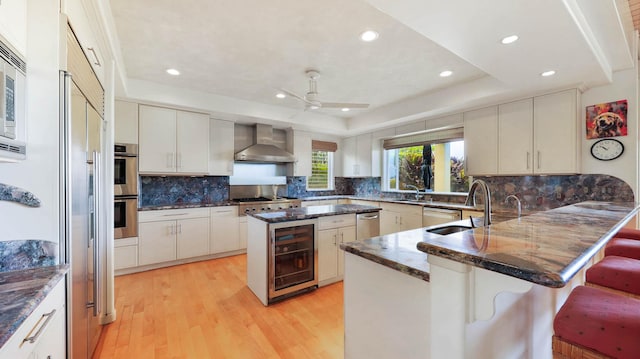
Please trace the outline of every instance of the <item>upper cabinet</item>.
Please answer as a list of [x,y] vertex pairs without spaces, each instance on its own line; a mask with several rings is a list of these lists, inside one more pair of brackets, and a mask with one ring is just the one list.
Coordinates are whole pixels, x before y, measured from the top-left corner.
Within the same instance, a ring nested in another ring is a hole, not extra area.
[[211,119],[210,124],[209,164],[209,175],[228,176],[233,175],[234,151],[234,123],[229,121]]
[[209,119],[208,115],[150,106],[139,105],[139,173],[144,174],[170,174],[174,173],[187,174],[207,174],[209,170]]
[[26,51],[27,47],[27,1],[21,0],[4,0],[0,2],[0,36],[5,38],[13,48],[23,56],[27,55]]
[[114,122],[115,131],[114,138],[116,143],[138,144],[138,104],[124,101],[115,101],[115,124]]
[[489,175],[496,174],[498,169],[498,111],[496,106],[465,112],[463,116],[464,130],[465,160],[467,175]]
[[367,177],[372,176],[373,163],[372,148],[372,134],[369,133],[353,137],[343,139],[341,153],[342,151],[342,175],[345,177]]
[[302,131],[292,130],[287,130],[287,150],[295,155],[296,161],[289,166],[289,174],[293,176],[312,176],[312,137],[310,133]]
[[484,109],[464,113],[464,130],[467,171],[468,175],[519,175],[542,174],[568,174],[579,173],[578,125],[577,116],[577,90],[574,89],[500,105]]

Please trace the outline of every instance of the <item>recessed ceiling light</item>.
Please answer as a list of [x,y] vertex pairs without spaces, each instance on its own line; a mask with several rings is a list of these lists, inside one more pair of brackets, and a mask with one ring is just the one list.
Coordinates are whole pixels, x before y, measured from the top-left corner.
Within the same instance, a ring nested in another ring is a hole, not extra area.
[[320,106],[314,105],[309,105],[309,108],[312,110],[316,110],[320,108]]
[[447,77],[452,75],[453,73],[453,72],[449,70],[444,70],[446,71],[443,71],[439,74],[441,78],[442,77]]
[[516,35],[512,35],[504,37],[501,41],[502,44],[510,44],[518,40],[520,38]]
[[376,40],[379,36],[379,34],[375,31],[371,30],[367,30],[360,35],[361,40],[366,42],[370,42]]
[[276,97],[280,99],[283,99],[287,96],[283,93],[278,93],[277,92]]
[[546,77],[553,76],[556,72],[554,70],[551,70],[547,71],[543,72],[542,71],[541,76]]
[[347,108],[342,108],[341,111],[343,112],[347,112],[351,109]]
[[166,72],[171,75],[178,76],[176,75],[180,75],[180,72],[178,70],[171,68],[169,69],[167,69]]

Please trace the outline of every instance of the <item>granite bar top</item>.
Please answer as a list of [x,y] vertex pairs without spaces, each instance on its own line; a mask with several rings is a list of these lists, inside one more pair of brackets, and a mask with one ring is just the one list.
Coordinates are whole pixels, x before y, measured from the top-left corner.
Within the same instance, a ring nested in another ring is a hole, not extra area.
[[326,216],[331,216],[345,214],[351,214],[368,213],[380,211],[380,208],[373,206],[349,204],[339,204],[337,205],[325,205],[296,208],[284,209],[280,211],[267,212],[249,213],[247,215],[269,223],[275,223],[299,220],[311,219]]
[[606,202],[589,201],[537,213],[524,217],[444,236],[430,233],[423,230],[412,231],[405,236],[414,236],[421,239],[417,244],[417,248],[425,253],[497,272],[541,285],[558,288],[564,286],[606,243],[615,233],[637,214],[640,207],[636,203],[624,202]]
[[418,229],[390,234],[359,241],[350,242],[341,244],[340,248],[348,252],[423,280],[429,281],[429,264],[427,261],[427,255],[417,249],[417,243],[423,239],[420,235],[424,230]]
[[68,270],[68,265],[58,265],[54,266],[46,266],[6,272],[0,272],[0,348],[4,345],[26,319],[48,294],[61,279],[63,279]]

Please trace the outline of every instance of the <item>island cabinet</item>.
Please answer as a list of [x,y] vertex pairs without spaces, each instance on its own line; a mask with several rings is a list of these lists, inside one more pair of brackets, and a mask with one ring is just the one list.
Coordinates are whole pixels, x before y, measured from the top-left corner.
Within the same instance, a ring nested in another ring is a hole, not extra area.
[[577,117],[577,110],[578,99],[577,90],[573,89],[499,105],[464,113],[464,131],[466,166],[468,175],[496,175],[571,174],[579,172],[579,150],[578,145],[579,127]]
[[[238,206],[225,206],[221,207],[211,207],[211,213],[210,248],[211,254],[215,254],[246,249],[246,241],[243,241],[240,231],[240,224],[238,214]],[[243,224],[246,226],[246,216]],[[243,234],[246,239],[246,229]]]
[[195,208],[194,209],[143,211],[139,213],[139,265],[146,265],[206,255],[209,253],[209,208]]
[[423,207],[418,205],[408,205],[393,203],[388,203],[380,202],[380,206],[382,210],[380,213],[380,235],[382,235],[394,233],[422,227],[422,213]]
[[356,136],[343,139],[341,152],[342,154],[342,175],[345,177],[369,177],[373,175],[372,170],[374,168],[373,164],[372,147],[372,134],[364,134],[362,135]]
[[209,170],[209,119],[208,115],[150,106],[139,105],[139,173],[144,174],[207,174]]
[[319,286],[329,284],[337,281],[342,280],[344,271],[344,251],[340,249],[340,244],[356,240],[356,221],[355,214],[346,214],[327,217],[320,217],[318,220],[318,239],[317,243],[318,249],[318,276]]
[[66,357],[66,343],[65,334],[66,330],[65,284],[65,280],[61,279],[44,299],[33,311],[17,329],[16,331],[0,349],[0,358],[23,359],[54,359]]
[[210,119],[210,126],[209,160],[209,174],[219,176],[228,176],[233,175],[234,153],[234,123],[229,121]]

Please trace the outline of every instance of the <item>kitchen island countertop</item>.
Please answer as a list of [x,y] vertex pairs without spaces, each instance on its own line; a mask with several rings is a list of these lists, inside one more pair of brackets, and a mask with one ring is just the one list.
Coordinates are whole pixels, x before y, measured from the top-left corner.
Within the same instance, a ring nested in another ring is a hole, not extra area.
[[278,211],[269,212],[249,213],[248,215],[266,222],[269,223],[275,223],[300,220],[310,219],[327,216],[331,216],[345,214],[355,214],[376,212],[381,211],[379,207],[363,205],[349,204],[339,204],[337,205],[325,205],[285,209]]

